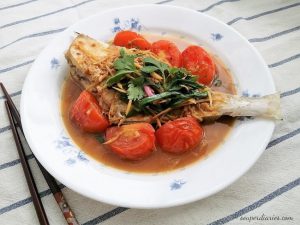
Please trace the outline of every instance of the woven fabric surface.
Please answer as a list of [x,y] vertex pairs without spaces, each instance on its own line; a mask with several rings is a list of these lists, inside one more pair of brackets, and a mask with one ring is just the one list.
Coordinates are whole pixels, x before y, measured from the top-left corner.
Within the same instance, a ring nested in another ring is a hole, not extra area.
[[[277,90],[281,93],[281,102],[284,120],[277,122],[274,134],[267,148],[255,165],[243,176],[227,188],[220,192],[210,197],[187,205],[165,209],[151,210],[130,209],[97,202],[82,196],[65,187],[62,190],[80,223],[86,225],[103,224],[107,225],[124,224],[137,224],[141,225],[160,224],[166,225],[219,224],[300,224],[300,106],[300,0],[268,0],[262,1],[240,0],[167,0],[163,1],[155,0],[114,0],[108,1],[100,0],[3,0],[0,3],[0,81],[4,83],[18,108],[22,90],[23,83],[30,67],[40,52],[57,34],[84,17],[115,7],[145,3],[156,4],[166,4],[186,7],[214,17],[231,26],[247,38],[260,53],[268,65],[274,79]],[[4,105],[4,96],[0,92],[0,225],[26,225],[39,224],[19,159]],[[64,219],[34,159],[27,147],[28,159],[48,216],[50,224],[66,224]],[[270,221],[256,219],[251,217],[263,217],[277,217],[281,219]]]

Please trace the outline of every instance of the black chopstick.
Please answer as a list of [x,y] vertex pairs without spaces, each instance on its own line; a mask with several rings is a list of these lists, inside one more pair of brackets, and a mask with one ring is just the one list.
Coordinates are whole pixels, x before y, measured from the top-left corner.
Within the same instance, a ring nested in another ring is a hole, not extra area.
[[[64,197],[59,186],[56,181],[43,167],[39,162],[40,161],[36,160],[39,167],[51,191],[65,218],[67,223],[70,225],[79,225],[78,221],[77,221],[75,216]],[[1,82],[0,85],[7,100],[6,104],[8,108],[13,116],[16,122],[16,124],[20,129],[24,135],[21,122],[20,115],[12,100],[3,84]],[[23,144],[20,141],[21,145]]]
[[3,84],[3,83],[0,82],[0,85],[3,92],[5,96],[12,113],[12,114],[16,121],[18,126],[22,129],[21,121],[19,113],[17,109],[9,95],[6,89]]
[[37,190],[37,188],[32,175],[30,168],[26,159],[25,153],[22,145],[20,139],[18,132],[16,127],[7,101],[5,101],[5,104],[8,116],[13,133],[14,138],[22,165],[26,179],[32,198],[33,202],[39,221],[41,225],[49,225],[49,224],[44,208]]

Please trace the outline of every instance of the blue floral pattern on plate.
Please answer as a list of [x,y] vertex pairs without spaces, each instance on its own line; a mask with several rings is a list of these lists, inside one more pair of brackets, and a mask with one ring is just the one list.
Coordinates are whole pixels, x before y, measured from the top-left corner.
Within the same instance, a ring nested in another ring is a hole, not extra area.
[[211,37],[213,41],[219,41],[224,37],[219,33],[211,33]]
[[76,163],[76,160],[71,158],[70,158],[66,160],[65,163],[70,166]]
[[64,137],[66,136],[61,136],[59,140],[58,138],[55,142],[56,143],[56,147],[57,149],[61,149],[67,147],[73,147],[73,146],[70,141],[70,138]]
[[54,140],[56,150],[60,150],[64,154],[66,158],[65,163],[70,166],[75,164],[78,162],[82,162],[86,163],[90,161],[89,160],[83,152],[78,149],[71,143],[71,139],[70,138],[65,136],[63,130],[55,142]]
[[179,180],[175,180],[171,183],[170,188],[172,190],[177,190],[181,188],[185,183],[186,185],[186,181],[184,181],[181,179]]
[[57,69],[60,65],[59,60],[55,58],[52,58],[51,62],[50,60],[51,69]]
[[244,90],[243,92],[242,90],[242,96],[247,97],[259,97],[262,95],[258,94],[260,93],[250,94],[248,90]]
[[86,155],[81,151],[79,151],[77,155],[77,159],[83,162],[85,162],[89,161],[86,157]]
[[141,31],[143,28],[142,24],[141,24],[139,19],[137,18],[131,18],[123,21],[119,20],[121,19],[117,17],[113,19],[113,23],[114,25],[112,29],[113,34],[114,33],[118,32],[122,30],[132,30]]

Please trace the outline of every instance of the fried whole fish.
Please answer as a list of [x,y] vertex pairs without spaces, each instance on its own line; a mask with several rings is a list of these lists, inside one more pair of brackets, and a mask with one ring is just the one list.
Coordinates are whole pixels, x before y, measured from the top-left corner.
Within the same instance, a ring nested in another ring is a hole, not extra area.
[[[117,73],[113,63],[120,57],[120,47],[97,41],[85,35],[79,34],[73,41],[66,53],[65,56],[70,66],[70,76],[79,84],[82,89],[87,89],[96,96],[104,114],[107,114],[110,124],[115,124],[139,122],[149,122],[159,120],[158,122],[162,123],[184,116],[192,116],[201,121],[207,118],[217,118],[223,115],[235,117],[240,116],[255,116],[273,119],[281,119],[280,102],[280,97],[278,93],[261,97],[245,97],[218,92],[211,91],[208,87],[200,87],[208,94],[200,99],[194,98],[188,99],[176,107],[163,109],[159,112],[155,112],[146,106],[150,113],[145,114],[143,107],[141,112],[134,115],[128,115],[129,108],[134,107],[131,100],[126,100],[122,99],[122,95],[127,94],[120,82],[111,87],[107,85],[107,81]],[[135,68],[140,69],[143,65],[143,60],[146,57],[151,57],[161,61],[166,64],[169,64],[163,59],[157,59],[157,56],[149,51],[143,51],[135,49],[126,49],[126,54],[138,55],[134,60]],[[151,73],[151,82],[157,83],[162,78],[161,74]],[[171,99],[162,99],[159,103],[173,100]],[[174,92],[175,98],[181,94]],[[137,100],[136,102],[142,102],[146,100],[142,99],[141,101]],[[126,76],[131,77],[128,73]],[[157,103],[153,100],[153,104]]]

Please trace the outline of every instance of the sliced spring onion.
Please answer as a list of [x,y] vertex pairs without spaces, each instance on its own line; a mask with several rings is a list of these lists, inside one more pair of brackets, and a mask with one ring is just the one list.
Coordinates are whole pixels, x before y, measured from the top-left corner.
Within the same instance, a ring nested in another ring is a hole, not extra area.
[[[171,90],[173,89],[177,89],[178,85],[183,84],[189,86],[193,88],[202,88],[206,87],[204,86],[203,85],[190,80],[176,79],[174,80],[168,85]],[[176,83],[176,87],[175,88],[171,88],[175,85]]]
[[143,106],[152,102],[155,101],[169,97],[179,95],[181,95],[181,93],[177,92],[162,92],[164,93],[154,95],[150,97],[147,97],[141,100],[140,102],[140,106]]

